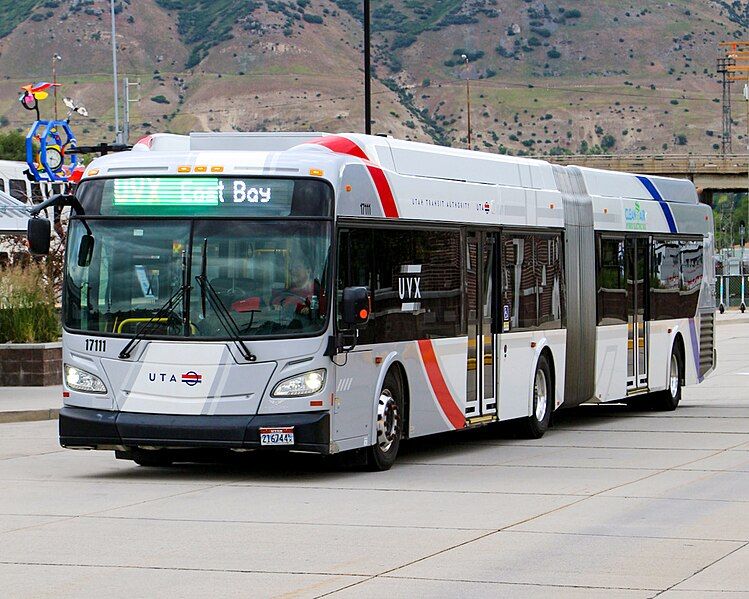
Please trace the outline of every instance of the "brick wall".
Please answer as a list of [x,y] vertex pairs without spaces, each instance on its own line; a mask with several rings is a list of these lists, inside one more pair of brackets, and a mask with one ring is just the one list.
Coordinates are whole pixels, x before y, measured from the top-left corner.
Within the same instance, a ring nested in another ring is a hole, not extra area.
[[0,344],[0,386],[44,386],[61,384],[62,378],[62,355],[60,343],[50,343],[46,344]]

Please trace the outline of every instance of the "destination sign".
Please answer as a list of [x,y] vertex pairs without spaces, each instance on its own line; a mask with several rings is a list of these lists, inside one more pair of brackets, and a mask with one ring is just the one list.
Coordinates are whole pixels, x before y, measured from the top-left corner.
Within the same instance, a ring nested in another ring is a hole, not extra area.
[[294,181],[285,179],[226,178],[194,176],[196,177],[137,177],[108,180],[105,185],[102,204],[108,204],[107,199],[111,200],[112,214],[158,214],[187,215],[200,214],[262,216],[290,216],[294,191]]

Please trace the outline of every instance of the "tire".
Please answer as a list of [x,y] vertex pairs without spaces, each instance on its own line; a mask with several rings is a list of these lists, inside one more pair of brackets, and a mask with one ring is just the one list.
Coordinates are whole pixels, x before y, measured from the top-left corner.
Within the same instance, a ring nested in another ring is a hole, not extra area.
[[676,344],[672,350],[669,365],[668,385],[667,389],[654,393],[654,398],[653,409],[660,411],[672,411],[676,409],[680,401],[682,394],[683,364],[683,358]]
[[404,396],[403,387],[400,377],[391,369],[384,379],[377,406],[377,416],[375,425],[377,433],[377,439],[374,445],[370,446],[367,450],[366,469],[370,471],[385,471],[391,468],[396,459],[403,433],[404,411]]
[[542,354],[538,361],[534,378],[532,414],[519,422],[518,431],[524,438],[535,439],[541,438],[549,428],[552,412],[554,408],[554,390],[552,382],[551,369],[546,356]]
[[117,459],[122,459],[131,460],[140,466],[145,467],[167,467],[173,465],[173,457],[167,450],[154,450],[150,451],[136,450],[131,451],[116,451],[115,455]]

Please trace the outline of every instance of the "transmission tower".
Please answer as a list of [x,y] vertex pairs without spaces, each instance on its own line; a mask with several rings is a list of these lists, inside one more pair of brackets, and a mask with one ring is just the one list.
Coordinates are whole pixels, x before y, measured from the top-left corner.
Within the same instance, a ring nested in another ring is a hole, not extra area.
[[730,88],[731,80],[728,75],[730,71],[729,67],[733,67],[736,63],[735,58],[731,57],[720,57],[717,62],[718,67],[717,71],[722,77],[722,140],[721,147],[723,155],[732,154],[732,134],[731,130],[732,126],[731,101]]

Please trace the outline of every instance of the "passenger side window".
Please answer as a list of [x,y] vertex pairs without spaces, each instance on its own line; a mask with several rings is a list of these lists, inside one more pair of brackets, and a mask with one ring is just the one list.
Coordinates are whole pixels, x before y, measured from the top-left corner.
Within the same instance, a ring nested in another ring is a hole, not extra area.
[[[340,324],[342,292],[345,287],[356,286],[363,286],[368,287],[371,293],[373,286],[372,267],[373,255],[372,238],[373,232],[368,229],[353,229],[341,231],[339,238],[339,253],[337,291],[338,321]],[[358,343],[366,344],[374,342],[374,327],[368,326],[359,331]]]
[[650,286],[651,290],[651,319],[658,320],[695,317],[704,270],[703,240],[672,239],[665,237],[654,237],[652,241]]
[[461,276],[460,233],[456,231],[431,231],[388,229],[379,230],[353,229],[340,233],[339,293],[347,285],[368,285],[372,294],[373,305],[370,324],[360,333],[359,343],[374,343],[459,336],[462,332],[461,311]]
[[697,241],[683,241],[681,247],[680,259],[681,269],[681,276],[680,289],[682,296],[682,308],[681,313],[682,317],[689,318],[694,317],[697,310],[704,269],[703,240]]
[[652,320],[674,319],[679,317],[681,300],[680,294],[681,278],[680,253],[680,241],[661,238],[653,238],[651,255],[650,300],[650,315]]
[[19,179],[9,179],[9,194],[13,197],[25,203],[29,200],[27,192],[26,181]]
[[561,243],[561,234],[539,234],[535,236],[536,256],[535,266],[538,295],[538,327],[543,328],[561,328],[564,317],[563,309],[564,287],[564,279]]
[[624,242],[623,238],[599,237],[597,246],[597,320],[599,326],[604,325],[623,324],[627,323],[627,294],[625,270],[625,259]]
[[[502,234],[501,248],[502,254],[501,266],[502,272],[502,289],[501,300],[502,314],[509,310],[510,316],[510,323],[509,330],[534,328],[537,323],[537,310],[536,277],[534,261],[535,246],[533,235],[511,234]],[[507,332],[505,322],[501,330]]]

